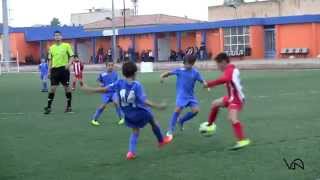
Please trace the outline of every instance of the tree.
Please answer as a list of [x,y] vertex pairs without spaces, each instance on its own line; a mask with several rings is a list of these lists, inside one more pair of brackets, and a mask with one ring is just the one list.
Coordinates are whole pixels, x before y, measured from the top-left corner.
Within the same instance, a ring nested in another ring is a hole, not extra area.
[[51,21],[51,23],[50,21],[51,26],[60,26],[61,24],[60,20],[58,18],[54,17]]

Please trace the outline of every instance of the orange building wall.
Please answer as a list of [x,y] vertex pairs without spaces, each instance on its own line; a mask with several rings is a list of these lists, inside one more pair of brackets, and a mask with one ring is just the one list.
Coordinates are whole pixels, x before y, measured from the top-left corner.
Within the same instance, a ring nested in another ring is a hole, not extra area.
[[37,64],[40,60],[40,50],[39,43],[37,42],[27,43],[25,40],[24,33],[12,33],[11,32],[10,37],[11,57],[16,57],[18,52],[18,54],[20,63],[25,63],[25,61],[26,57],[32,55],[34,59],[36,62]]
[[194,34],[196,34],[196,39],[195,46],[200,47],[202,42],[202,35],[201,31],[198,31]]
[[277,25],[276,32],[277,39],[276,43],[277,53],[277,57],[281,57],[280,56],[281,49],[286,48],[309,48],[310,52],[308,56],[309,57],[315,57],[317,53],[316,51],[317,51],[312,44],[314,40],[315,36],[312,30],[312,24],[296,24],[292,25]]
[[196,44],[196,33],[194,32],[185,32],[183,33],[182,34],[182,39],[181,46],[182,50],[184,50],[189,47],[194,47]]
[[218,29],[215,30],[208,30],[206,34],[206,39],[207,37],[206,44],[206,45],[208,53],[211,53],[213,57],[214,56],[221,52],[222,51],[224,50],[222,48],[221,50],[221,45],[219,44],[223,43],[220,41],[220,34]]
[[146,50],[150,49],[153,50],[154,40],[154,36],[151,34],[148,34],[144,35],[137,35],[135,38],[135,48],[137,52],[141,53],[143,51],[141,50]]
[[254,59],[263,59],[264,57],[264,27],[262,26],[251,26],[249,31],[250,35],[249,39],[250,38],[251,55],[249,58]]
[[320,55],[320,23],[315,23],[314,25],[316,29],[315,30],[315,37],[316,35],[315,40],[316,38],[315,44],[316,48],[315,46],[316,50],[316,56]]
[[122,36],[117,38],[118,42],[117,44],[125,51],[127,51],[132,45],[132,40],[130,36]]
[[111,38],[107,37],[100,37],[102,38],[97,38],[96,41],[96,54],[99,48],[103,48],[104,52],[106,52],[110,47],[111,49]]
[[170,33],[170,49],[176,51],[177,52],[178,51],[177,46],[177,38],[176,33]]

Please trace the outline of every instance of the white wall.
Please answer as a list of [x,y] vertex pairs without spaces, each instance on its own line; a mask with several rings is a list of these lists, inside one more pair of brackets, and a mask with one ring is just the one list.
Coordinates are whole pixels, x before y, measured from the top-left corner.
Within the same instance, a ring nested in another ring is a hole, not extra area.
[[214,21],[230,19],[243,18],[263,17],[286,16],[294,15],[315,14],[320,14],[320,0],[283,0],[278,2],[276,1],[265,1],[250,3],[246,3],[242,4],[235,9],[231,7],[225,6],[212,6],[208,8],[208,17],[209,21]]

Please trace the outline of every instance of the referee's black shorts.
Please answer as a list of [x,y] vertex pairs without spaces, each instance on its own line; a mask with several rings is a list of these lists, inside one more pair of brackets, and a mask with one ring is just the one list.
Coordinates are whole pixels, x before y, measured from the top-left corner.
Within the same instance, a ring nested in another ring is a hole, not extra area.
[[64,67],[52,68],[51,71],[50,76],[51,86],[57,86],[61,83],[64,86],[69,86],[70,78],[70,71],[63,66]]

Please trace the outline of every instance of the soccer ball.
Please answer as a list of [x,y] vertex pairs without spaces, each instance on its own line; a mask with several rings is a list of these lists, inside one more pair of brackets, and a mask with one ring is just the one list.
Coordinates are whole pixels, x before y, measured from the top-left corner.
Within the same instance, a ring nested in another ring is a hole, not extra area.
[[199,131],[203,136],[211,136],[215,133],[216,129],[216,125],[214,123],[210,126],[208,126],[208,122],[204,122],[200,124]]

